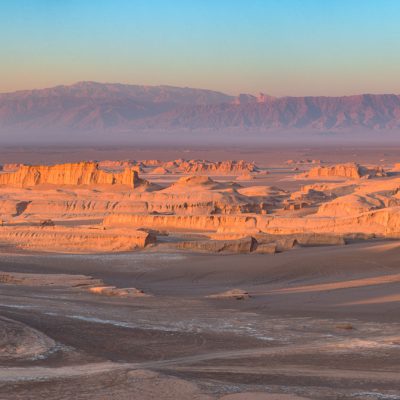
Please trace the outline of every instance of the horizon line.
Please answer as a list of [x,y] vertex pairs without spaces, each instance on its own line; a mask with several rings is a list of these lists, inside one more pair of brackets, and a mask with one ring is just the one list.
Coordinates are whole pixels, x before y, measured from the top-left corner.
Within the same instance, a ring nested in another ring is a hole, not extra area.
[[101,81],[89,80],[80,80],[73,83],[67,84],[62,83],[51,86],[38,87],[25,89],[19,89],[12,91],[4,91],[0,90],[0,96],[3,95],[14,94],[27,92],[42,91],[62,87],[71,87],[86,83],[102,85],[114,85],[129,86],[142,87],[155,88],[159,87],[179,89],[186,89],[207,91],[221,94],[235,98],[239,97],[241,95],[247,95],[255,97],[262,95],[275,99],[290,98],[322,97],[329,98],[334,98],[353,97],[370,95],[371,96],[382,96],[386,95],[393,96],[400,96],[400,94],[394,93],[381,92],[377,93],[365,92],[343,95],[287,95],[279,96],[271,95],[265,92],[260,91],[256,94],[247,92],[242,92],[235,95],[221,91],[207,88],[187,86],[181,86],[166,84],[151,85],[134,83]]

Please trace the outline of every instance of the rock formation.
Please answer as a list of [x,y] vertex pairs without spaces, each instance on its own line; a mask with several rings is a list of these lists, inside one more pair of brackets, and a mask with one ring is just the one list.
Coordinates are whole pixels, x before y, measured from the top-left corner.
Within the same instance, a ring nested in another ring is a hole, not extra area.
[[23,164],[19,163],[7,163],[3,165],[1,170],[5,172],[9,172],[18,170]]
[[[107,165],[107,172],[95,162],[87,162],[49,166],[21,166],[16,172],[0,172],[0,242],[26,249],[68,252],[90,252],[142,250],[150,245],[178,248],[183,251],[225,252],[271,254],[288,250],[296,246],[342,245],[349,241],[372,238],[400,238],[400,180],[395,173],[387,176],[380,167],[368,168],[353,163],[313,169],[311,175],[327,179],[302,186],[293,178],[287,190],[261,184],[263,179],[257,179],[258,185],[245,187],[220,176],[218,171],[224,171],[229,175],[234,171],[251,169],[253,164],[229,162],[224,163],[175,160],[168,163],[171,173],[160,187],[140,179],[137,172],[123,162],[113,162]],[[165,165],[162,161],[151,160],[142,162],[146,174]],[[197,172],[193,175],[181,175],[188,165]],[[212,171],[208,174],[199,174],[202,169]],[[368,176],[380,179],[359,179]],[[148,175],[157,181],[160,177]],[[138,167],[136,161],[128,161]]]
[[31,286],[45,286],[68,287],[83,290],[87,290],[89,293],[110,296],[127,298],[148,297],[150,296],[137,288],[118,288],[114,286],[106,286],[102,280],[93,278],[92,276],[83,275],[61,274],[51,273],[53,274],[24,273],[6,272],[0,271],[0,284]]
[[254,163],[250,163],[243,160],[236,161],[232,160],[228,160],[220,162],[214,162],[203,160],[196,160],[184,161],[184,160],[177,166],[180,170],[187,174],[203,174],[207,175],[211,174],[218,175],[240,175],[246,173],[254,172],[258,170]]
[[386,172],[380,167],[370,167],[372,168],[361,166],[356,163],[349,163],[345,164],[339,164],[331,166],[320,166],[313,168],[309,171],[301,176],[299,178],[306,178],[310,179],[317,178],[342,178],[355,179],[377,177],[382,177],[386,176]]
[[129,168],[125,168],[123,172],[117,173],[106,172],[100,169],[98,163],[92,162],[81,162],[79,163],[61,164],[49,166],[42,165],[38,166],[23,165],[15,172],[4,173],[0,174],[0,185],[4,185],[20,187],[25,187],[36,186],[41,184],[64,185],[99,185],[103,184],[110,185],[120,184],[134,188],[145,183],[140,179],[137,172]]
[[142,248],[155,241],[154,237],[150,233],[140,230],[112,229],[108,230],[98,229],[58,227],[54,227],[39,229],[33,226],[29,227],[22,226],[20,227],[5,226],[0,228],[0,241],[4,243],[9,243],[19,248],[70,253],[114,252],[119,251],[130,251]]
[[251,237],[245,237],[245,238],[234,240],[215,240],[193,241],[186,241],[177,243],[177,247],[180,249],[191,250],[196,250],[214,253],[226,252],[237,253],[249,253],[253,251],[256,247],[257,243],[255,239]]
[[134,288],[117,288],[114,286],[93,286],[88,289],[90,293],[107,296],[127,298],[148,297],[150,296],[141,290]]
[[245,290],[236,288],[237,289],[232,289],[224,292],[211,295],[207,296],[208,298],[217,299],[232,299],[241,300],[248,299],[251,297],[249,293]]
[[247,181],[255,179],[254,175],[250,174],[252,173],[246,172],[248,173],[245,173],[241,175],[240,175],[235,179],[238,181]]
[[152,174],[156,174],[163,175],[170,174],[170,171],[167,169],[163,167],[157,167],[151,171]]

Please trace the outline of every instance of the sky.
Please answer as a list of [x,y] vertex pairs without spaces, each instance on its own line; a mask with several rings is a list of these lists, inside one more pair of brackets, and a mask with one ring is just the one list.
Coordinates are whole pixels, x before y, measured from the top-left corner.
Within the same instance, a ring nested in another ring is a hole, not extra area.
[[400,0],[392,0],[0,0],[0,92],[47,87],[87,80],[152,85],[164,84],[212,89],[232,94],[261,92],[276,96],[326,95],[330,96],[363,93],[400,93]]

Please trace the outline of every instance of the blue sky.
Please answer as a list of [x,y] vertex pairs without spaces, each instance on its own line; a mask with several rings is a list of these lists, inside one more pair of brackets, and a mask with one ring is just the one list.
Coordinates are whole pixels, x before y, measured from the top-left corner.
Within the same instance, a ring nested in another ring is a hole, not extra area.
[[36,88],[89,80],[157,85],[163,84],[209,88],[235,94],[243,92],[256,93],[260,91],[274,95],[334,95],[358,93],[400,93],[400,0],[163,0],[1,0],[0,5],[0,92],[28,88]]

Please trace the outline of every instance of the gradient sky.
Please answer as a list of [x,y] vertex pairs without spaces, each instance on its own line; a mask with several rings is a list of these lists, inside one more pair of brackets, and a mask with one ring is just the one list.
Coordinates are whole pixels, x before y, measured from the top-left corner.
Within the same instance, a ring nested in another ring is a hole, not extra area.
[[45,87],[85,80],[155,85],[162,84],[208,88],[233,94],[264,92],[273,95],[335,95],[361,93],[400,93],[400,0],[60,0],[0,0],[0,92]]

